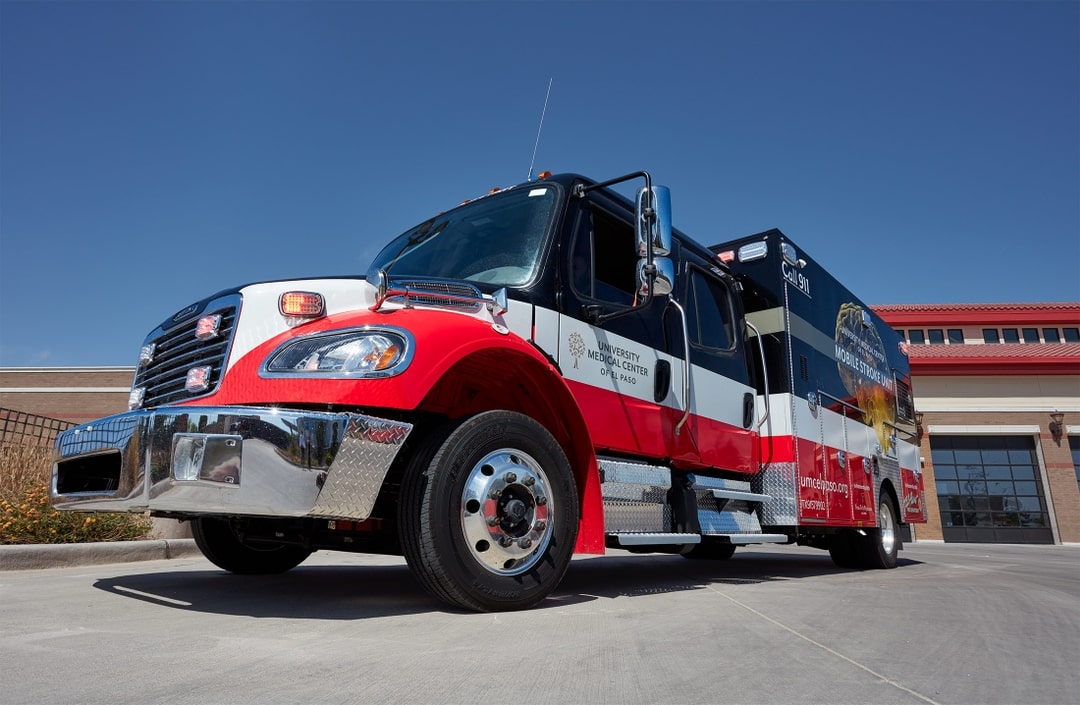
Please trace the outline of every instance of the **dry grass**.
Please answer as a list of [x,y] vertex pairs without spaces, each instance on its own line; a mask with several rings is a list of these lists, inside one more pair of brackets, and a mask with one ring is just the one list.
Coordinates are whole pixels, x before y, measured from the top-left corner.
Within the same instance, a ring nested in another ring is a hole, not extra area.
[[51,480],[52,449],[26,445],[2,445],[0,449],[0,545],[9,544],[66,543],[146,539],[151,527],[150,520],[138,515],[64,512],[54,510],[49,503],[49,491]]

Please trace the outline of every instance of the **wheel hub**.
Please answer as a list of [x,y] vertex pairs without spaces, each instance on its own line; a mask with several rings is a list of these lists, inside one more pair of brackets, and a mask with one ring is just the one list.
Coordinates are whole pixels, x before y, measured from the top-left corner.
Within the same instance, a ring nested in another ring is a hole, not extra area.
[[527,454],[515,449],[501,449],[484,456],[470,471],[462,491],[461,518],[465,540],[473,557],[488,570],[499,575],[516,575],[529,570],[542,556],[550,539],[553,509],[548,490],[548,480],[539,464]]

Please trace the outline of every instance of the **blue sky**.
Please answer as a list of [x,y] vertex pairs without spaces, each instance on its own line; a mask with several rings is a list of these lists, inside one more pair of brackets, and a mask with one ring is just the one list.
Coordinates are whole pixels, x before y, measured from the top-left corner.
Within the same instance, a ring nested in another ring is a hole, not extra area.
[[0,367],[133,365],[143,336],[167,315],[222,288],[257,280],[360,273],[388,238],[461,201],[526,179],[548,81],[553,80],[535,170],[572,171],[603,179],[644,168],[671,188],[675,225],[707,245],[778,226],[869,304],[1080,301],[1080,3],[1076,2],[183,2],[0,2]]

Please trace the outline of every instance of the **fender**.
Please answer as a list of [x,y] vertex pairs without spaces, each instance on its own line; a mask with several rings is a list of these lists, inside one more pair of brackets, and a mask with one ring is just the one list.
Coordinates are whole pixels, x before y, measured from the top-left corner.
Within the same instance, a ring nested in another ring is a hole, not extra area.
[[[603,517],[598,468],[590,436],[582,414],[559,369],[527,340],[488,320],[439,309],[403,308],[375,313],[366,310],[332,315],[276,335],[235,360],[216,393],[189,402],[193,405],[343,406],[371,410],[422,411],[436,413],[452,418],[497,408],[521,411],[543,424],[563,446],[575,474],[582,509],[576,551],[587,553],[604,552]],[[281,345],[300,336],[366,326],[390,326],[410,331],[416,345],[409,367],[396,376],[385,378],[268,378],[258,372],[267,358]]]

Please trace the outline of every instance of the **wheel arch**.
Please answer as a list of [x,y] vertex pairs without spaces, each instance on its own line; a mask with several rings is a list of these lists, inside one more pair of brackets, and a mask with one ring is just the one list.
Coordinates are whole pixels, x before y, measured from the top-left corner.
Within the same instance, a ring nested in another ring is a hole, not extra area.
[[880,504],[881,499],[888,497],[893,509],[895,518],[898,524],[902,522],[902,517],[900,510],[897,493],[890,478],[884,478],[879,485],[878,499]]
[[588,429],[579,407],[557,368],[537,352],[533,354],[501,348],[479,350],[464,356],[450,365],[424,397],[419,407],[420,411],[450,418],[457,418],[495,409],[514,411],[529,416],[545,427],[563,448],[574,474],[578,492],[581,517],[575,551],[586,553],[604,553],[603,513],[596,459]]

